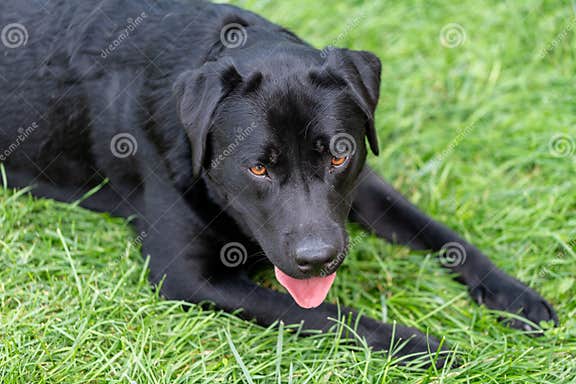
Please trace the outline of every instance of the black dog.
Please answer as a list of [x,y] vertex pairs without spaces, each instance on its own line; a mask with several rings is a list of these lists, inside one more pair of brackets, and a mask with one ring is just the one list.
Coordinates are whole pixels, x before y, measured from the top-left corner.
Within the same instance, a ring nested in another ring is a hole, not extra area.
[[[227,311],[242,309],[240,315],[266,326],[278,320],[291,324],[303,322],[304,329],[328,331],[340,311],[334,304],[322,303],[347,250],[346,219],[350,218],[381,237],[414,249],[450,253],[449,267],[468,288],[473,299],[491,308],[518,313],[535,323],[558,319],[551,306],[531,289],[496,268],[485,255],[450,230],[420,212],[366,166],[366,138],[372,153],[379,153],[373,119],[380,88],[380,61],[372,53],[329,48],[319,52],[290,32],[251,13],[232,6],[193,1],[39,1],[0,2],[0,26],[4,27],[0,56],[0,151],[11,187],[34,185],[33,194],[70,202],[81,199],[83,207],[131,218],[143,238],[142,253],[150,256],[150,278],[166,297],[196,303],[208,301]],[[389,349],[394,328],[341,307],[340,312],[357,321],[358,331],[374,349]],[[246,277],[246,267],[264,255],[275,266],[276,276],[292,296],[257,286]],[[409,340],[402,354],[437,350],[438,342],[413,329],[396,327],[396,339]],[[525,322],[511,321],[513,328],[532,329]]]

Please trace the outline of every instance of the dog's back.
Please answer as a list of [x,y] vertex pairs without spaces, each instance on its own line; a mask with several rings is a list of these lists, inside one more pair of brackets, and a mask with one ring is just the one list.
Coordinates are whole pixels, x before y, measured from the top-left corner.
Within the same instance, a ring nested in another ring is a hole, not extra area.
[[[48,2],[25,0],[0,3],[0,26],[4,26],[0,64],[0,162],[11,168],[11,185],[18,187],[41,180],[63,185],[94,187],[109,175],[108,165],[99,163],[94,145],[110,146],[105,129],[114,129],[118,126],[125,130],[172,126],[174,130],[179,127],[170,88],[178,73],[199,65],[206,60],[220,36],[221,24],[238,21],[277,27],[253,14],[228,5],[216,5],[201,1],[180,2],[172,0],[149,2],[116,0],[71,2],[62,0]],[[120,165],[117,179],[124,180],[136,177],[130,163]],[[175,133],[158,130],[160,140],[173,140]],[[95,124],[101,121],[103,129],[94,130]],[[165,147],[172,147],[174,143],[166,143]]]
[[[0,3],[0,25],[8,29],[0,46],[0,161],[8,168],[8,184],[13,187],[35,185],[34,194],[66,201],[75,201],[108,179],[114,190],[135,197],[142,177],[136,162],[144,157],[142,134],[153,138],[155,149],[165,160],[175,182],[183,188],[192,180],[189,167],[183,165],[190,157],[186,136],[178,119],[172,85],[179,74],[213,60],[229,47],[222,44],[222,34],[229,25],[249,28],[250,38],[241,42],[265,54],[282,42],[302,48],[305,44],[291,33],[250,12],[229,5],[195,1],[164,0],[160,1],[116,0],[71,2],[62,0],[43,2],[35,0]],[[110,149],[119,134],[136,138],[140,146],[137,156],[119,158]],[[117,195],[103,197],[102,203],[88,208],[109,211],[108,201],[120,199]],[[120,215],[131,215],[131,211],[124,210]]]

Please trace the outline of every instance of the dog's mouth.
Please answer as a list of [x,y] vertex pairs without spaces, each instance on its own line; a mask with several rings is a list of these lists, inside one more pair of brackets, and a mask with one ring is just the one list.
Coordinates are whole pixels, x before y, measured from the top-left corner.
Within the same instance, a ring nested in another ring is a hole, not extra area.
[[290,276],[281,271],[278,267],[274,267],[275,271],[275,275],[280,284],[286,288],[292,297],[299,306],[305,308],[314,308],[320,305],[325,299],[333,283],[336,276],[335,272],[329,275],[304,279],[297,279]]

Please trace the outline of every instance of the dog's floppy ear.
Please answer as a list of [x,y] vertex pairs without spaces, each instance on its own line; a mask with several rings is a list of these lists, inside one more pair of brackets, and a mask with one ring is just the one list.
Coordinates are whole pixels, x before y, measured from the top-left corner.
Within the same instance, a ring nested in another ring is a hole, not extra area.
[[379,153],[378,142],[374,124],[374,114],[379,99],[381,68],[381,61],[373,54],[366,51],[356,51],[345,49],[333,49],[328,50],[325,64],[327,68],[342,77],[346,82],[351,91],[351,93],[357,104],[366,115],[367,119],[366,126],[366,135],[372,152],[376,155]]
[[214,114],[220,102],[242,79],[232,62],[226,61],[222,62],[209,62],[197,69],[187,71],[179,75],[173,86],[173,90],[177,100],[177,110],[179,118],[185,129],[191,144],[193,175],[196,177],[200,175],[205,156],[208,133],[212,125]]

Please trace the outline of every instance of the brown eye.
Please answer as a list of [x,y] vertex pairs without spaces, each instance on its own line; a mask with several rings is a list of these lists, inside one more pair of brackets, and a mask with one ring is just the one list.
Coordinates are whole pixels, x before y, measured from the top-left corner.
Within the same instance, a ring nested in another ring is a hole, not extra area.
[[342,165],[346,162],[347,158],[346,156],[342,157],[332,157],[331,161],[331,165],[333,166],[338,167]]
[[262,165],[256,165],[256,166],[249,168],[250,172],[255,175],[258,176],[263,176],[267,174],[267,168]]

